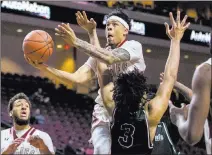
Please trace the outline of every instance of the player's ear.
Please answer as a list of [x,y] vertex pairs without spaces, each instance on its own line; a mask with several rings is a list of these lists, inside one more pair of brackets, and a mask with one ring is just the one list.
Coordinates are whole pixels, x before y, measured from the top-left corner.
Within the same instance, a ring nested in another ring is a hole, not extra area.
[[128,36],[126,35],[130,32],[129,31],[126,27],[124,30],[124,36]]
[[14,112],[10,111],[9,116],[12,117],[13,113]]

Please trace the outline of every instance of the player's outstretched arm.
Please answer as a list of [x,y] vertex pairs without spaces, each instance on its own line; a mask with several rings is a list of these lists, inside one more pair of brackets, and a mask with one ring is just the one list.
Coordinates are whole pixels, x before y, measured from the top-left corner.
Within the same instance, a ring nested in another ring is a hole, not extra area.
[[[192,97],[192,93],[193,94],[191,89],[186,86],[183,84],[177,81],[176,81],[174,85],[174,88],[178,90],[176,91],[178,91],[190,102]],[[162,73],[161,72],[160,77],[161,82],[163,82],[164,73]]]
[[76,15],[76,19],[79,26],[80,26],[87,31],[87,32],[89,36],[90,42],[91,44],[97,46],[95,47],[100,47],[99,39],[98,38],[96,28],[97,25],[93,18],[92,17],[89,21],[88,19],[85,11],[84,11],[81,13],[80,11],[76,11],[78,12],[74,15]]
[[110,116],[112,116],[113,111],[115,106],[115,104],[112,97],[113,95],[113,91],[112,91],[114,86],[112,81],[111,76],[107,68],[107,65],[98,61],[97,62],[97,72],[98,80],[100,88],[101,94],[105,108],[106,108]]
[[109,65],[120,62],[129,61],[130,59],[130,55],[128,51],[124,49],[120,48],[115,49],[111,51],[89,44],[89,43],[78,38],[76,36],[74,32],[71,28],[69,24],[64,24],[63,22],[60,26],[59,24],[57,29],[56,27],[55,30],[56,31],[55,35],[59,36],[68,43],[73,46],[81,50],[88,55],[92,57],[97,59],[102,62]]
[[61,70],[56,69],[52,67],[48,66],[44,64],[39,64],[30,60],[30,59],[25,56],[26,61],[31,65],[36,68],[44,72],[54,79],[58,80],[59,81],[64,84],[68,85],[72,82],[80,84],[90,80],[94,77],[95,74],[93,70],[88,66],[84,64],[84,65],[80,67],[77,71],[73,73],[69,73]]
[[171,119],[175,119],[175,124],[178,128],[178,130],[182,138],[188,143],[192,145],[193,145],[199,142],[202,137],[204,128],[204,124],[209,112],[210,101],[211,81],[211,66],[207,64],[201,64],[195,71],[192,81],[192,89],[193,93],[191,101],[189,105],[187,117],[185,118],[179,110],[176,110],[176,107],[171,106],[170,109],[170,113]]
[[149,110],[148,118],[150,123],[150,125],[156,126],[159,122],[162,117],[168,106],[168,102],[170,98],[172,90],[174,86],[175,81],[176,81],[179,64],[180,56],[180,42],[183,36],[184,32],[188,27],[189,23],[185,25],[187,17],[186,15],[182,21],[181,23],[180,18],[180,13],[178,10],[177,14],[177,18],[175,23],[172,13],[170,13],[170,18],[172,25],[171,31],[170,29],[169,31],[169,26],[167,23],[165,24],[166,28],[166,32],[169,37],[171,40],[170,50],[168,58],[165,66],[164,75],[164,79],[162,83],[160,85],[156,94],[155,98],[151,100],[149,105],[151,110]]

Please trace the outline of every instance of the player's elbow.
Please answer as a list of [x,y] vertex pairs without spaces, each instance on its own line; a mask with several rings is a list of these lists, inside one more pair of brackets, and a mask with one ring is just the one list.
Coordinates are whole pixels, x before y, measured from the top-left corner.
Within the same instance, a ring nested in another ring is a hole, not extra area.
[[177,73],[174,72],[176,71],[172,71],[168,72],[168,73],[164,75],[164,80],[170,81],[174,81],[174,83],[177,79]]
[[185,141],[190,145],[194,145],[198,143],[201,139],[203,135],[203,133],[195,130],[196,129],[193,129],[189,131],[188,129],[187,133],[185,137]]
[[114,64],[115,63],[114,58],[109,56],[109,57],[105,59],[105,64],[110,65]]

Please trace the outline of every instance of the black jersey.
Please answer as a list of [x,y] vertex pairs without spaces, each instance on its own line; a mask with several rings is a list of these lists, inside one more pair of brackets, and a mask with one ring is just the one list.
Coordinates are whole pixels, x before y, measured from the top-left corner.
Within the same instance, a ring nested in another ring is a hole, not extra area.
[[150,136],[147,118],[144,110],[142,109],[138,110],[138,111],[131,114],[129,113],[117,111],[119,110],[117,109],[114,110],[113,118],[113,122],[111,126],[111,140],[112,138],[111,154],[140,154],[144,155],[151,154],[152,148],[153,148],[150,140]]
[[164,154],[165,155],[165,154],[170,155],[176,155],[178,154],[172,141],[167,128],[165,123],[164,122],[160,122],[157,127],[154,140],[153,143],[154,147],[152,153],[152,155]]

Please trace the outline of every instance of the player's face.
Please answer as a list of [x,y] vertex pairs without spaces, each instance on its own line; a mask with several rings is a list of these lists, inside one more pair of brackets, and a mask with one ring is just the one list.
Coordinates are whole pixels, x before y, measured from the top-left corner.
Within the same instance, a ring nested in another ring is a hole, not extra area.
[[28,121],[30,118],[30,107],[28,102],[24,99],[19,99],[15,101],[13,105],[12,114],[11,114],[14,119],[22,121]]
[[125,40],[127,33],[128,35],[128,30],[119,22],[115,20],[110,20],[107,22],[106,29],[106,35],[107,41],[109,45],[117,45],[121,43],[121,42]]

